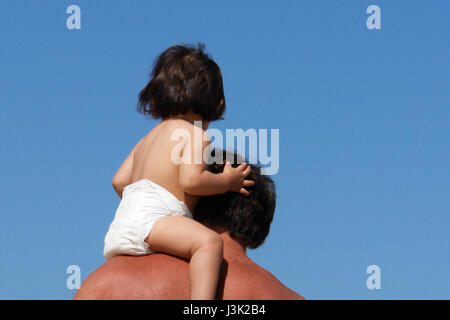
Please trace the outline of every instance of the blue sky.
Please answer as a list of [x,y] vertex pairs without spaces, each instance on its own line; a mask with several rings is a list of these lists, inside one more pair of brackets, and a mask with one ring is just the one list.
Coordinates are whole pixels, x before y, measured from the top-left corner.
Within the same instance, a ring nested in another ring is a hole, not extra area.
[[[211,124],[215,128],[274,128],[280,130],[280,170],[273,178],[277,184],[278,200],[270,235],[262,247],[249,252],[250,257],[277,276],[287,286],[310,299],[450,299],[449,210],[449,52],[448,39],[450,3],[446,1],[226,1],[54,1],[9,1],[0,9],[0,133],[2,137],[0,164],[0,213],[0,299],[70,299],[74,292],[66,288],[66,267],[74,264],[80,266],[83,279],[103,263],[103,239],[119,201],[111,186],[112,176],[135,143],[158,122],[144,118],[135,111],[137,94],[147,81],[153,60],[162,51],[174,44],[204,42],[207,50],[222,69],[228,109],[224,121]],[[381,269],[381,290],[369,290],[366,286],[366,267],[377,264]],[[73,3],[81,7],[81,30],[68,30],[66,8]],[[371,3],[381,7],[381,30],[368,30],[366,9]]]

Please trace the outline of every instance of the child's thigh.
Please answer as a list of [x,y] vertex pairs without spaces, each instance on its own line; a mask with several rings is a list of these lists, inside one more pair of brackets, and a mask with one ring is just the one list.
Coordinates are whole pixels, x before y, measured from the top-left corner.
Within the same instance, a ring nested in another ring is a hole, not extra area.
[[181,216],[167,216],[156,222],[152,228],[146,240],[151,250],[158,252],[162,252],[189,259],[194,251],[205,243],[220,237],[217,233],[198,222],[189,218]]

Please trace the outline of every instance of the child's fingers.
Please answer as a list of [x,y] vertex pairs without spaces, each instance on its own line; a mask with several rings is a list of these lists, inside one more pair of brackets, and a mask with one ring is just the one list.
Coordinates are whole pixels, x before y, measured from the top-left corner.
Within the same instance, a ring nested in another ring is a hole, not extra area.
[[224,171],[227,170],[231,169],[231,163],[229,161],[225,161],[224,170]]
[[241,188],[240,191],[240,193],[244,195],[244,196],[248,196],[249,194],[249,193],[245,188]]
[[243,176],[246,177],[250,174],[251,170],[251,167],[249,166],[247,166],[245,170],[243,172]]
[[253,187],[255,184],[256,183],[252,180],[244,180],[242,184],[242,187]]
[[237,169],[243,171],[248,167],[248,163],[245,162],[243,163],[236,168]]

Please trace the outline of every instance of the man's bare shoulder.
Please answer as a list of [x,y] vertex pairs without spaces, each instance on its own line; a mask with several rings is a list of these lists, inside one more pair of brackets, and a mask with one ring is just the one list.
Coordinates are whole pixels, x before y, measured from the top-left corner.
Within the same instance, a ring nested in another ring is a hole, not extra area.
[[180,299],[189,298],[189,268],[188,262],[165,254],[153,254],[145,256],[118,256],[108,261],[94,271],[83,283],[75,295],[73,299],[121,299],[171,299],[170,289],[176,284],[187,289],[179,291]]
[[[254,262],[249,259],[247,261],[237,262],[229,265],[229,271],[233,276],[228,279],[228,291],[225,290],[224,299],[264,300],[305,300],[302,296],[287,287],[281,282],[271,273]],[[236,298],[236,293],[240,293],[240,297]],[[247,290],[241,290],[244,286]],[[232,293],[232,295],[228,295],[227,292]]]
[[[74,299],[189,299],[189,265],[187,261],[171,256],[163,254],[153,254],[148,256],[136,257],[122,256],[112,259],[93,272],[83,283],[80,290],[75,295]],[[250,262],[240,261],[224,261],[219,288],[219,298],[226,299],[302,299],[304,298],[286,287],[271,274],[248,259]]]

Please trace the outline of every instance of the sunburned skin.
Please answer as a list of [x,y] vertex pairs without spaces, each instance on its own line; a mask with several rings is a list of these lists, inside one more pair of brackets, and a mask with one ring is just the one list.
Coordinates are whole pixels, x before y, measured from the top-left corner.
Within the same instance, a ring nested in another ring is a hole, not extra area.
[[[153,254],[148,256],[135,257],[129,256],[121,256],[111,259],[93,272],[84,282],[74,296],[75,300],[131,299],[188,300],[190,296],[189,263],[185,260],[165,254]],[[217,299],[232,300],[305,300],[302,296],[286,287],[268,271],[259,266],[246,255],[246,248],[238,240],[231,237],[225,228],[215,228],[223,240],[223,260],[217,294]]]

